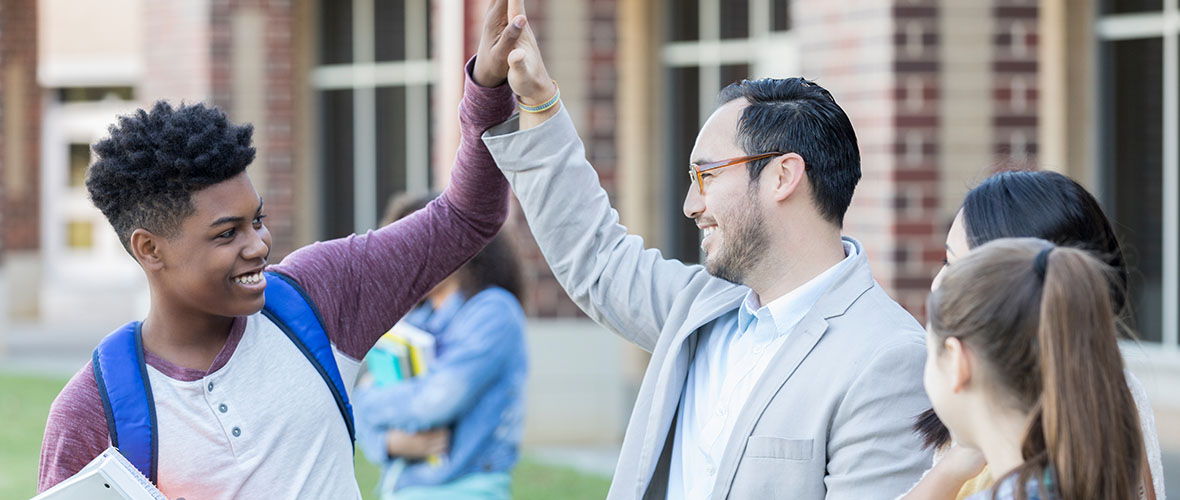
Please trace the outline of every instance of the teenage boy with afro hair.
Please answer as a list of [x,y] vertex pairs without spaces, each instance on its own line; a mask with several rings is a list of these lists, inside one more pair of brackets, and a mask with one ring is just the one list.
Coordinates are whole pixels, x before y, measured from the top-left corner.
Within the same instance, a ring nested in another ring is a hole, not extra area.
[[[508,25],[504,0],[491,2],[479,53],[467,66],[461,143],[447,190],[424,209],[381,229],[302,247],[276,265],[268,266],[271,238],[264,222],[266,208],[245,170],[254,158],[251,125],[232,125],[221,111],[201,104],[173,107],[163,102],[119,119],[107,138],[93,145],[99,159],[90,168],[86,182],[93,201],[109,220],[126,249],[145,271],[151,292],[151,309],[137,329],[156,420],[155,480],[168,498],[360,498],[353,463],[353,446],[341,405],[324,383],[327,379],[262,310],[266,288],[288,281],[262,271],[280,273],[301,289],[318,314],[346,391],[354,384],[364,356],[381,335],[435,285],[479,251],[500,228],[507,213],[507,184],[479,137],[484,130],[507,119],[516,106],[506,80],[506,54],[514,45],[521,28]],[[113,443],[107,415],[92,361],[77,372],[54,401],[47,422],[40,460],[39,492],[71,476]],[[475,85],[495,88],[490,92],[471,92]]]

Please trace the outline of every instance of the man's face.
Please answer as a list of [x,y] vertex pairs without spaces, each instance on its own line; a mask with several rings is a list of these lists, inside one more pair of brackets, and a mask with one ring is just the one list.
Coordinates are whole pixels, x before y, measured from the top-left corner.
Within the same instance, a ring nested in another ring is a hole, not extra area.
[[172,300],[177,300],[187,309],[225,317],[249,315],[258,312],[264,305],[265,279],[261,273],[267,262],[271,244],[271,235],[263,223],[262,202],[246,173],[242,174],[192,194],[194,213],[182,222],[180,233],[172,239],[162,238],[160,244],[162,267],[159,280]]
[[[742,163],[702,173],[703,196],[695,184],[689,186],[683,209],[686,216],[695,220],[702,234],[701,248],[706,254],[705,266],[710,274],[734,283],[744,283],[757,264],[766,255],[769,238],[766,232],[764,212],[759,202],[758,183],[751,183],[746,164]],[[716,110],[706,122],[699,133],[690,158],[692,163],[703,163],[749,155],[737,143],[737,124],[745,105],[745,100],[739,99],[725,104]]]

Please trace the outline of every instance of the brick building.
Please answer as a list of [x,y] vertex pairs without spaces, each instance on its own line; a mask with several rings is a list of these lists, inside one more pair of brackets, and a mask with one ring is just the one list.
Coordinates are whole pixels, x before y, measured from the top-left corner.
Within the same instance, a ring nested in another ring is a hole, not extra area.
[[[865,242],[877,279],[907,308],[921,318],[930,280],[942,262],[944,234],[967,188],[999,168],[1032,167],[1066,172],[1096,193],[1119,225],[1137,267],[1133,295],[1143,342],[1143,365],[1180,381],[1180,201],[1180,8],[1174,0],[532,0],[527,7],[553,75],[623,222],[667,255],[689,262],[699,261],[697,229],[681,215],[688,152],[722,85],[743,78],[802,75],[827,87],[850,115],[860,140],[864,172],[845,230]],[[115,0],[99,13],[63,0],[0,0],[0,115],[0,255],[7,314],[18,321],[57,321],[81,304],[101,303],[113,281],[122,291],[100,325],[124,320],[144,303],[143,285],[96,211],[87,212],[76,183],[87,153],[78,146],[94,141],[116,113],[162,98],[211,101],[240,121],[254,122],[258,159],[250,172],[267,203],[276,259],[302,244],[373,227],[389,194],[404,190],[423,192],[443,186],[457,143],[456,106],[461,94],[461,67],[478,42],[483,0]],[[529,314],[575,329],[581,315],[554,282],[518,213],[511,230],[528,261]]]

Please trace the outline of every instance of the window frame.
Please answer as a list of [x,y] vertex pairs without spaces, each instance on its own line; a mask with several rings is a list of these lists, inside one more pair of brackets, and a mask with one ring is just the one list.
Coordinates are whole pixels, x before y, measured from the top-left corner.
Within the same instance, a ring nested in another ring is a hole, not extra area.
[[[1096,13],[1094,42],[1100,46],[1104,43],[1140,39],[1163,38],[1163,52],[1162,140],[1163,146],[1161,166],[1163,170],[1162,223],[1163,260],[1162,265],[1162,308],[1163,313],[1160,346],[1171,351],[1180,350],[1178,342],[1180,315],[1177,306],[1180,302],[1180,210],[1180,147],[1175,138],[1180,136],[1180,42],[1180,6],[1174,0],[1165,0],[1159,11],[1112,14]],[[1113,165],[1099,164],[1098,169],[1106,179],[1115,172]],[[1100,59],[1097,65],[1100,74],[1104,73],[1107,61]],[[1108,126],[1101,123],[1095,130],[1099,138],[1104,137],[1101,127]],[[1101,8],[1096,2],[1095,9]]]
[[[377,226],[380,210],[385,201],[377,198],[378,174],[377,89],[388,87],[402,87],[405,91],[405,184],[407,192],[426,193],[430,188],[431,162],[430,98],[432,90],[436,91],[440,80],[430,41],[429,14],[433,6],[431,0],[408,0],[404,2],[405,16],[405,59],[398,61],[376,61],[376,0],[351,0],[352,59],[350,63],[322,64],[318,54],[310,72],[310,84],[315,95],[328,90],[352,90],[353,150],[353,232],[362,233]],[[318,150],[322,151],[324,137],[317,132]],[[329,233],[333,230],[325,225],[320,232]],[[329,168],[327,164],[320,163],[318,171]],[[317,124],[324,110],[317,109]]]
[[[747,78],[766,76],[783,77],[799,71],[798,45],[792,25],[786,30],[775,31],[771,13],[773,0],[748,0],[747,38],[722,38],[721,16],[722,0],[685,0],[697,2],[697,39],[672,41],[670,34],[658,40],[658,58],[665,96],[672,96],[678,83],[666,76],[676,70],[697,69],[697,131],[714,109],[724,68],[728,66],[744,65],[749,68]],[[689,162],[678,163],[677,158],[688,156],[689,151],[672,151],[679,144],[692,145],[694,137],[673,137],[675,127],[665,126],[660,139],[664,152],[665,171],[660,177],[671,194],[665,202],[664,217],[660,218],[667,227],[662,246],[666,255],[688,262],[703,262],[703,255],[698,245],[696,255],[685,255],[682,246],[685,231],[696,231],[695,227],[681,212],[686,187],[683,177]],[[669,98],[659,102],[658,116],[666,123],[671,122],[675,112]],[[669,12],[669,4],[678,0],[664,0],[661,12]],[[665,33],[670,28],[672,19],[665,19]],[[788,13],[792,7],[788,1]]]

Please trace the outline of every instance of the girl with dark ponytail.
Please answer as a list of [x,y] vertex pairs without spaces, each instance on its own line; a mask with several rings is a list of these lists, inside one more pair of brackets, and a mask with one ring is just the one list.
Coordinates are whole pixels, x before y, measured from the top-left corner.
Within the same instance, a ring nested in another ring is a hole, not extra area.
[[1071,500],[1137,498],[1144,448],[1136,408],[1125,379],[1109,289],[1111,269],[1086,251],[1053,245],[1041,239],[1000,239],[977,248],[946,270],[940,286],[928,297],[928,355],[925,377],[926,389],[937,414],[961,446],[980,450],[998,480],[990,490],[973,495],[970,499]]
[[[1125,336],[1134,337],[1124,320],[1129,316],[1125,291],[1129,273],[1123,251],[1112,226],[1096,199],[1075,181],[1058,173],[1043,171],[1009,171],[993,175],[968,192],[946,238],[946,259],[942,270],[931,285],[936,290],[946,274],[974,249],[999,238],[1028,237],[1044,239],[1060,246],[1068,246],[1086,250],[1110,268],[1109,297],[1114,315],[1111,327],[1122,330]],[[932,409],[916,418],[915,429],[927,447],[937,450],[936,464],[910,492],[903,496],[903,500],[961,500],[992,485],[993,477],[977,451],[951,446],[951,434]],[[1135,400],[1145,447],[1139,498],[1149,500],[1163,497],[1162,465],[1150,402],[1142,385],[1128,370],[1123,374]]]

